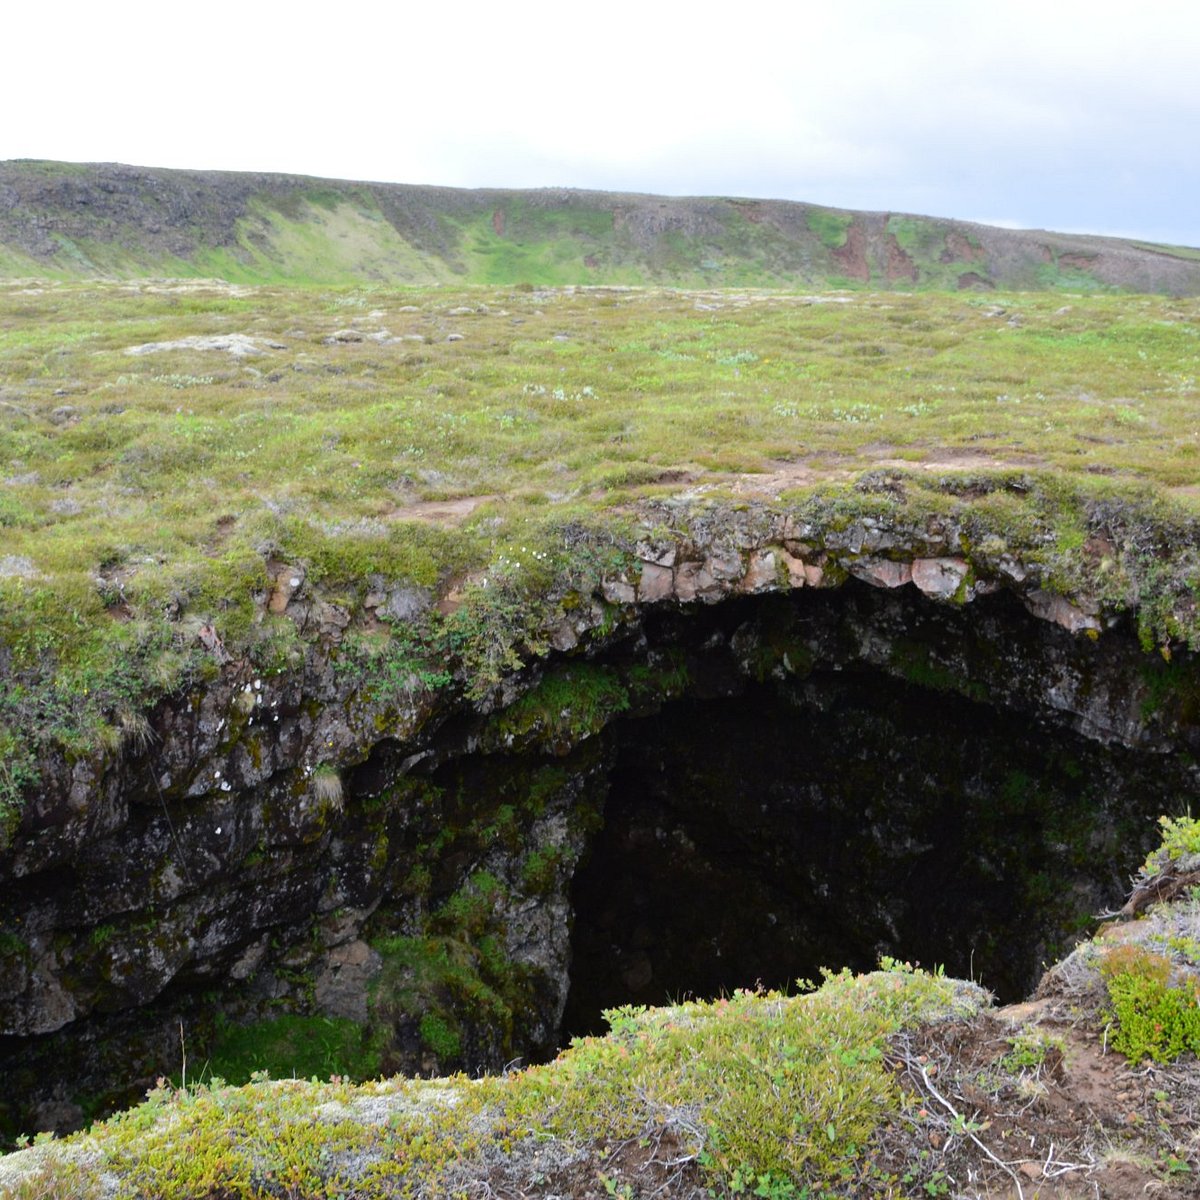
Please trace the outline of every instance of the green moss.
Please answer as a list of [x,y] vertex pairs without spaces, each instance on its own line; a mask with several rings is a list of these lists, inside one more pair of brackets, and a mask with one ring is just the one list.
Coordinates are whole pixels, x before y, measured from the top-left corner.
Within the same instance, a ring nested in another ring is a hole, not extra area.
[[379,1054],[365,1042],[363,1029],[349,1019],[298,1015],[280,1015],[245,1025],[221,1024],[203,1069],[205,1075],[237,1085],[248,1082],[256,1073],[266,1072],[277,1078],[329,1078],[336,1075],[355,1080],[369,1079],[380,1072]]
[[691,680],[690,670],[683,655],[672,648],[657,654],[651,662],[637,663],[628,668],[625,677],[631,706],[641,709],[685,694]]
[[986,702],[989,695],[987,687],[978,681],[963,676],[942,666],[935,661],[933,648],[927,644],[900,639],[895,642],[889,661],[889,668],[902,678],[918,687],[936,691],[958,693],[976,702]]
[[372,1043],[379,1046],[385,1067],[393,1060],[393,1038],[407,1027],[416,1028],[426,1049],[438,1054],[442,1069],[457,1064],[457,1057],[441,1058],[441,1054],[452,1044],[457,1056],[467,1029],[486,1029],[500,1050],[510,1057],[515,1015],[532,1001],[523,972],[496,950],[487,933],[461,936],[438,934],[421,937],[398,937],[376,940],[373,945],[383,958],[383,968],[371,987],[369,1028]]
[[521,882],[527,892],[535,895],[549,892],[557,881],[564,852],[560,847],[544,846],[530,853],[521,865]]
[[496,905],[504,890],[504,885],[489,871],[475,871],[459,890],[452,894],[432,915],[432,928],[469,937],[481,934],[487,927]]
[[23,938],[8,930],[0,930],[0,958],[15,958],[28,959],[30,955],[30,950]]
[[816,235],[825,246],[831,249],[838,249],[845,245],[849,228],[854,219],[854,214],[837,210],[813,209],[809,210],[806,216],[807,228]]
[[457,1029],[441,1014],[427,1012],[420,1018],[419,1027],[422,1044],[441,1061],[454,1061],[462,1052],[461,1038]]
[[548,744],[572,744],[599,731],[615,716],[629,709],[630,701],[629,690],[614,669],[586,663],[576,663],[548,672],[537,685],[496,716],[495,731],[504,740],[525,740],[531,736]]
[[1147,661],[1141,670],[1146,692],[1142,705],[1143,718],[1163,714],[1190,724],[1200,722],[1200,664],[1190,658],[1165,659],[1158,657]]
[[[383,959],[382,970],[371,985],[370,1022],[372,1043],[379,1046],[387,1064],[396,1034],[410,1028],[416,1031],[425,1047],[437,1055],[443,1067],[455,1064],[467,1030],[485,1029],[507,1056],[512,1048],[511,1039],[518,1014],[528,1011],[533,999],[529,972],[508,957],[500,902],[507,892],[503,883],[487,871],[475,871],[462,886],[431,910],[420,934],[377,937],[372,943]],[[449,1045],[457,1047],[453,1056],[442,1057]],[[405,887],[411,889],[420,886],[411,876]]]

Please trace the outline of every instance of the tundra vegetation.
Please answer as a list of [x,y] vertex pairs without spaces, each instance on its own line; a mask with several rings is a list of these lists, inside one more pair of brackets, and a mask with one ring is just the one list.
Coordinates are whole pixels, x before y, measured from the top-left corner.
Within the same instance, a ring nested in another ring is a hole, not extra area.
[[[543,597],[564,608],[627,566],[635,516],[652,500],[683,494],[696,504],[778,503],[828,529],[870,516],[919,522],[955,514],[975,551],[1036,566],[1046,588],[1136,613],[1146,649],[1196,648],[1199,301],[1086,294],[827,294],[514,286],[479,289],[241,286],[209,282],[71,283],[0,284],[0,845],[15,827],[45,758],[114,755],[155,736],[146,716],[158,698],[204,684],[233,656],[267,676],[295,669],[311,650],[306,633],[269,603],[289,573],[351,616],[336,659],[388,704],[446,688],[481,699],[524,660],[539,656]],[[1121,1169],[1176,1183],[1200,1164],[1177,1124],[1197,1086],[1175,1057],[1196,1050],[1194,900],[1166,895],[1116,950],[1101,936],[1071,956],[1038,1012],[1011,1020],[986,1012],[979,989],[891,961],[864,977],[832,972],[820,986],[610,1014],[610,1035],[580,1040],[553,1062],[493,1079],[351,1083],[167,1081],[138,1109],[2,1169],[14,1196],[361,1196],[514,1193],[737,1195],[938,1194],[982,1180],[995,1186]],[[495,723],[503,736],[575,737],[637,701],[637,686],[580,663],[509,707]],[[1167,1070],[1136,1094],[1114,1088],[1099,1131],[1077,1121],[1067,1142],[1049,1114],[1018,1155],[1019,1106],[1070,1084],[1072,1063],[1091,1063],[1106,1048]],[[383,948],[386,970],[437,969],[439,987],[462,974],[449,949],[458,926],[484,920],[489,880],[481,881],[422,943],[399,937]],[[353,1052],[362,1075],[378,1061],[334,1024],[320,1038],[282,1021],[271,1035],[309,1041],[304,1073],[329,1074]],[[409,621],[367,603],[380,584],[443,600]],[[1145,878],[1184,873],[1194,834],[1178,820]],[[451,1054],[459,1031],[435,1010],[420,1029],[427,1046]],[[319,764],[310,786],[331,810],[343,801],[337,763]],[[521,986],[496,970],[478,995],[502,1014]],[[1093,535],[1095,513],[1122,524],[1129,552],[1115,557]],[[232,1075],[256,1050],[225,1041]]]
[[[11,823],[45,746],[79,754],[148,736],[142,715],[156,697],[201,679],[221,653],[244,655],[267,672],[293,666],[304,651],[294,623],[261,611],[272,560],[303,564],[308,584],[359,613],[372,579],[462,595],[458,613],[350,641],[383,690],[447,682],[446,663],[460,663],[482,689],[512,667],[536,597],[552,584],[613,568],[638,502],[680,492],[700,498],[780,497],[834,523],[873,513],[918,517],[970,507],[980,543],[1020,553],[1060,588],[1129,593],[1133,571],[1148,643],[1190,641],[1176,593],[1187,592],[1195,532],[1200,305],[1193,300],[1095,295],[821,295],[597,289],[402,290],[247,287],[202,283],[0,285],[0,640],[8,684],[0,701],[0,814]],[[1168,539],[1170,566],[1148,532],[1143,558],[1131,564],[1084,556],[1089,504],[1116,507]]]

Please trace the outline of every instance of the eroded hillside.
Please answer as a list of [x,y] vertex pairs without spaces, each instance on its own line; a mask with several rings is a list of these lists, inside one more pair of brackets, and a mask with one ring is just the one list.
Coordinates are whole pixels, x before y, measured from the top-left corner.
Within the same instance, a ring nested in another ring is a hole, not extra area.
[[556,189],[525,191],[475,190],[325,180],[294,176],[180,171],[117,165],[12,161],[0,164],[0,276],[104,277],[207,276],[242,282],[441,284],[662,284],[676,286],[782,286],[968,290],[1005,289],[1156,292],[1180,295],[1200,293],[1200,251],[1117,239],[1002,229],[946,219],[895,213],[866,213],[774,200],[669,197]]

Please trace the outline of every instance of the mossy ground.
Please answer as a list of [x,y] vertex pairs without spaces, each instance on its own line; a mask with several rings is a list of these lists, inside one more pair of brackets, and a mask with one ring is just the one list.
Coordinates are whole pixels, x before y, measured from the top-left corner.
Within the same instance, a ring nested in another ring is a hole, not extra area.
[[650,1179],[686,1195],[708,1186],[723,1196],[759,1188],[772,1195],[894,1193],[899,1180],[874,1166],[868,1152],[879,1131],[908,1104],[885,1059],[888,1038],[905,1027],[972,1016],[984,998],[978,988],[893,965],[866,977],[834,976],[809,997],[750,993],[665,1010],[614,1010],[610,1036],[580,1040],[554,1062],[495,1078],[370,1083],[257,1081],[238,1089],[217,1082],[187,1090],[161,1086],[143,1106],[57,1145],[42,1167],[9,1179],[16,1197],[155,1196],[165,1200],[203,1197],[469,1195],[488,1183],[518,1185],[539,1195],[565,1183],[575,1195],[634,1194]]
[[[0,713],[0,789],[10,810],[34,776],[38,746],[56,744],[74,754],[119,744],[151,701],[208,669],[191,625],[211,624],[224,644],[267,670],[287,668],[301,648],[289,621],[258,617],[270,556],[304,564],[311,584],[353,609],[371,576],[438,589],[470,573],[506,588],[475,588],[447,643],[451,654],[479,649],[489,679],[514,663],[478,633],[498,631],[508,648],[530,633],[528,597],[612,551],[633,504],[687,487],[736,496],[758,487],[838,523],[872,512],[934,515],[968,503],[989,536],[1062,569],[1066,584],[1089,534],[1082,515],[1088,502],[1127,504],[1188,540],[1200,444],[1195,414],[1200,308],[1195,301],[1131,297],[872,295],[809,298],[777,293],[479,289],[450,292],[143,283],[0,286],[0,528],[0,633],[10,681]],[[252,356],[185,347],[131,356],[136,345],[234,334],[260,339]],[[904,489],[849,486],[869,471],[907,479]],[[449,525],[431,504],[463,500],[463,519]],[[1153,616],[1155,586],[1142,587],[1144,609]]]
[[1087,942],[1049,973],[1037,1000],[996,1011],[979,988],[889,960],[869,975],[829,974],[815,993],[795,995],[753,992],[659,1009],[610,1010],[608,1036],[580,1039],[551,1063],[484,1079],[388,1080],[352,1085],[343,1079],[273,1081],[261,1074],[241,1088],[215,1080],[185,1089],[162,1082],[143,1105],[82,1133],[0,1160],[0,1188],[19,1200],[167,1200],[500,1195],[605,1197],[804,1197],[984,1195],[1195,1196],[1200,1157],[1195,1110],[1200,1078],[1193,1054],[1144,1069],[1111,1047],[1114,1018],[1106,998],[1125,961],[1150,955],[1162,929],[1195,920],[1194,900],[1155,908],[1147,918]]

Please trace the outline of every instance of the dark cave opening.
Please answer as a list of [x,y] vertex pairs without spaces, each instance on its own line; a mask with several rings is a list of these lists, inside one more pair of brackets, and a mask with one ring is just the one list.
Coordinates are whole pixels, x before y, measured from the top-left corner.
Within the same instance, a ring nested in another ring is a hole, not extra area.
[[[1200,746],[1195,659],[1147,656],[1128,627],[1091,641],[1035,618],[1011,595],[982,596],[966,607],[932,603],[912,589],[883,590],[850,581],[841,588],[646,610],[599,646],[540,660],[499,707],[451,706],[409,742],[382,740],[343,780],[345,797],[305,834],[290,768],[224,811],[245,825],[241,856],[214,857],[212,799],[175,803],[173,828],[211,872],[207,889],[184,890],[178,907],[152,911],[157,946],[171,929],[191,948],[192,908],[212,893],[219,918],[197,931],[239,933],[206,957],[187,962],[151,1001],[126,1003],[112,961],[143,962],[145,922],[77,934],[72,980],[100,971],[94,1009],[56,1031],[0,1041],[8,1094],[0,1105],[0,1137],[51,1123],[63,1129],[133,1099],[178,1060],[181,1019],[191,1061],[204,1062],[225,1023],[248,1027],[286,1011],[311,1021],[350,1020],[389,1072],[484,1071],[551,1056],[573,1036],[603,1030],[602,1010],[816,979],[822,967],[867,970],[885,955],[979,980],[1005,1001],[1020,999],[1103,910],[1120,904],[1133,871],[1157,838],[1155,819],[1194,795]],[[151,790],[118,835],[99,845],[115,862],[152,863],[177,847],[156,794]],[[24,886],[29,906],[54,899],[56,880],[35,876]],[[283,1076],[295,1067],[287,1057],[268,1065]]]
[[[1025,711],[975,684],[955,689],[927,668],[887,672],[859,661],[770,674],[731,688],[718,681],[706,696],[676,700],[652,716],[616,722],[607,732],[611,754],[604,822],[572,880],[572,966],[563,1026],[566,1037],[602,1031],[605,1007],[711,997],[742,987],[789,988],[827,968],[870,969],[886,955],[978,980],[1007,1003],[1027,996],[1041,974],[1105,908],[1118,903],[1170,792],[1162,759],[1086,737],[1041,711]],[[712,666],[728,638],[719,635],[706,646]],[[758,609],[756,641],[762,643],[764,609]],[[935,615],[951,627],[959,617]]]

